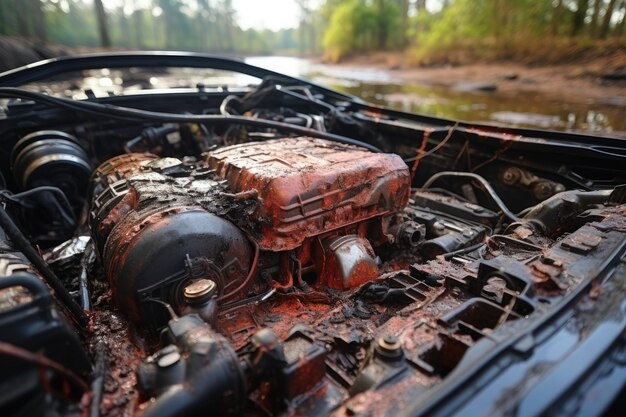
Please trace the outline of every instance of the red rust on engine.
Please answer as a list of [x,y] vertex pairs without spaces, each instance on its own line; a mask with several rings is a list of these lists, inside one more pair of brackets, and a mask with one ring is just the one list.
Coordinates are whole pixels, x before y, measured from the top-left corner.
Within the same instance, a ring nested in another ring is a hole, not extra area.
[[145,153],[119,155],[106,161],[99,166],[93,174],[90,193],[94,198],[92,206],[92,228],[95,228],[97,238],[103,241],[107,237],[116,222],[131,210],[135,208],[137,202],[135,193],[129,193],[123,197],[122,204],[106,207],[106,203],[113,198],[108,192],[113,185],[119,182],[126,181],[134,175],[138,174],[142,171],[142,167],[151,161],[158,158],[156,155]]
[[137,206],[137,196],[133,189],[130,189],[129,191],[122,199],[107,215],[100,223],[98,226],[97,232],[98,236],[107,237],[115,225],[125,216]]
[[215,170],[218,176],[225,179],[233,192],[257,191],[261,203],[255,215],[261,224],[261,236],[258,243],[261,250],[278,251],[292,250],[300,246],[305,239],[348,225],[402,210],[408,202],[410,189],[410,179],[408,167],[399,156],[390,154],[379,154],[355,147],[317,139],[303,137],[268,141],[261,143],[249,143],[227,147],[208,154],[207,161],[210,168]]

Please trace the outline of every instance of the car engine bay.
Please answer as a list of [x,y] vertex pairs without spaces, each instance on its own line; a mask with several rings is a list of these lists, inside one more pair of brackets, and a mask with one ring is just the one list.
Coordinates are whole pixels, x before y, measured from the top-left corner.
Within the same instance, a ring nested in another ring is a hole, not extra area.
[[544,138],[496,128],[447,123],[438,127],[336,97],[326,97],[315,87],[267,78],[258,86],[242,92],[202,89],[184,94],[109,97],[110,104],[63,99],[0,88],[0,94],[24,96],[5,105],[0,127],[2,137],[0,207],[0,360],[3,373],[0,403],[1,415],[90,416],[304,416],[401,415],[415,399],[425,398],[550,314],[575,295],[602,304],[605,297],[625,295],[626,286],[601,291],[604,274],[623,272],[626,243],[626,174],[623,149],[603,144],[576,147],[562,138]]

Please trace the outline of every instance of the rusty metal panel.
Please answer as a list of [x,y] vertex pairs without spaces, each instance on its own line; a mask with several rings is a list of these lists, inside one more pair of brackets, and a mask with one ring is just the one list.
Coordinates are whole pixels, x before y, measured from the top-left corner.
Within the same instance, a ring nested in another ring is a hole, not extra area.
[[262,237],[259,242],[260,249],[276,251],[290,250],[299,246],[307,238],[387,213],[401,211],[408,203],[410,188],[410,179],[408,167],[398,155],[373,153],[359,148],[306,137],[300,137],[231,146],[212,152],[206,156],[210,168],[214,169],[219,177],[224,178],[234,192],[256,190],[263,200],[255,215],[261,223]]

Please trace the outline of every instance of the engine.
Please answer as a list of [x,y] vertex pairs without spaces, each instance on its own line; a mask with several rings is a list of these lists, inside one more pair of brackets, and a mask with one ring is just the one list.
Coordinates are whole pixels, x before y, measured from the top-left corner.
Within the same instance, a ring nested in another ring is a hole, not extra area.
[[146,154],[128,154],[108,160],[96,170],[93,180],[92,228],[117,304],[136,321],[160,324],[162,305],[155,305],[155,300],[171,305],[180,313],[189,309],[204,309],[202,299],[210,303],[214,294],[221,305],[271,291],[309,291],[319,286],[348,291],[380,276],[380,261],[373,248],[403,241],[403,234],[410,233],[406,238],[411,244],[420,242],[418,226],[403,214],[409,200],[410,182],[408,168],[398,155],[377,154],[350,146],[309,138],[291,138],[225,147],[203,155],[201,160],[189,162]]
[[485,127],[455,124],[369,107],[310,85],[289,85],[268,76],[256,89],[240,91],[203,87],[196,92],[110,97],[111,102],[136,103],[134,109],[92,101],[46,99],[52,113],[29,102],[12,103],[0,124],[7,147],[0,154],[0,362],[7,376],[0,379],[0,415],[174,417],[213,414],[227,416],[293,416],[414,415],[464,403],[474,394],[493,395],[479,389],[504,374],[493,415],[513,413],[518,403],[507,399],[525,390],[563,358],[588,347],[588,336],[611,320],[622,320],[626,286],[623,262],[626,251],[626,194],[623,149],[607,139],[590,147],[569,134],[537,139]]
[[[136,326],[159,330],[166,345],[143,360],[136,373],[141,395],[159,398],[145,413],[149,417],[177,407],[193,413],[211,404],[224,415],[241,415],[245,396],[272,414],[306,413],[315,405],[320,414],[362,411],[375,406],[375,396],[359,396],[403,381],[408,385],[401,395],[410,396],[439,381],[463,362],[464,354],[504,323],[522,319],[574,285],[566,277],[564,260],[588,271],[619,242],[581,228],[557,246],[545,239],[573,226],[563,215],[610,200],[609,192],[582,193],[570,192],[559,195],[532,209],[528,220],[519,219],[504,236],[492,234],[502,220],[498,213],[442,191],[411,188],[411,172],[401,157],[302,136],[220,147],[194,158],[160,157],[146,152],[115,156],[96,169],[91,182],[90,230],[112,293],[112,301]],[[576,246],[580,238],[593,235],[593,243],[607,239],[594,259],[588,258],[586,248]],[[614,214],[605,210],[593,215],[610,227]]]

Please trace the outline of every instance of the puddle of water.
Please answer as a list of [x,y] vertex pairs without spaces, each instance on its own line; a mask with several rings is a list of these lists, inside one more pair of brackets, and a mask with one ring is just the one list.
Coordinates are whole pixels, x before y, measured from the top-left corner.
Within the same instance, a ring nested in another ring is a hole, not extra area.
[[426,114],[441,117],[469,121],[487,122],[510,126],[596,133],[626,133],[626,111],[625,107],[594,104],[569,103],[542,95],[526,92],[518,92],[514,96],[495,92],[465,92],[440,87],[411,84],[397,84],[375,85],[361,82],[358,86],[345,87],[340,84],[333,87],[361,97],[368,101],[403,111]]
[[275,71],[291,76],[310,79],[320,83],[319,79],[325,80],[327,86],[331,83],[341,84],[345,81],[351,83],[358,82],[378,84],[382,84],[391,83],[393,80],[389,72],[383,70],[352,67],[335,66],[315,63],[309,60],[293,57],[265,56],[267,57],[250,57],[245,59],[246,63]]
[[289,57],[250,57],[245,62],[294,76],[309,79],[317,83],[358,96],[369,102],[408,112],[418,113],[438,117],[511,126],[619,135],[626,136],[626,107],[613,104],[569,102],[546,95],[529,92],[518,92],[514,93],[466,91],[438,86],[429,86],[406,82],[401,84],[394,82],[392,74],[384,70],[338,67],[313,63],[309,60]]

